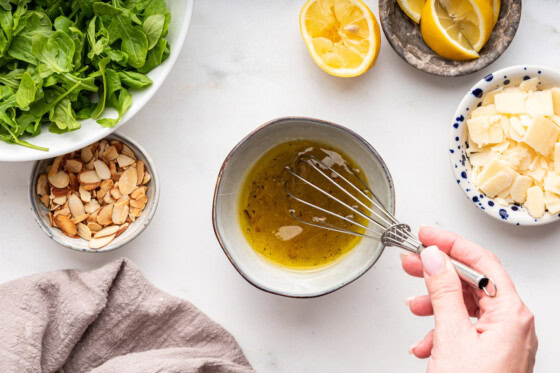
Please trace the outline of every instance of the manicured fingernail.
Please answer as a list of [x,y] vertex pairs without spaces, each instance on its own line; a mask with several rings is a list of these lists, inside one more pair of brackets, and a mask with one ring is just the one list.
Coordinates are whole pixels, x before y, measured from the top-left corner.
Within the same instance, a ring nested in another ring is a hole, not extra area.
[[445,265],[443,256],[439,249],[435,246],[431,246],[421,251],[421,257],[424,269],[430,276],[435,275],[442,271]]
[[410,302],[416,297],[409,297],[405,299],[405,305],[408,306],[410,305]]
[[401,261],[405,259],[404,258],[410,255],[410,254],[406,252],[402,252],[401,251],[400,256]]
[[413,345],[409,348],[408,353],[411,355],[413,355],[413,352],[414,348],[418,345],[416,344]]

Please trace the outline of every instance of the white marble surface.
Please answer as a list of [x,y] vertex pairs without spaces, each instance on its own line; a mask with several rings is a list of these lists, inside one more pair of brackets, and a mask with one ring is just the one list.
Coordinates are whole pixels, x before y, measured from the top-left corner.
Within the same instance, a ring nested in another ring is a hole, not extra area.
[[[293,300],[267,294],[252,287],[238,275],[221,251],[211,227],[211,200],[218,169],[230,149],[247,133],[269,119],[289,115],[304,115],[337,122],[359,132],[377,148],[391,169],[396,184],[398,217],[414,225],[429,224],[457,231],[494,251],[502,260],[527,304],[535,313],[540,346],[537,358],[537,373],[557,371],[560,298],[557,291],[560,281],[559,225],[524,228],[505,225],[481,213],[464,196],[453,178],[447,154],[450,120],[461,97],[475,81],[487,73],[514,64],[541,64],[560,69],[559,0],[525,1],[521,25],[513,44],[497,62],[478,74],[460,78],[437,78],[415,70],[400,59],[384,39],[377,65],[361,78],[345,80],[327,76],[311,60],[299,35],[298,14],[303,1],[198,0],[184,50],[174,70],[151,102],[121,131],[142,143],[157,164],[162,182],[161,202],[154,221],[140,238],[116,252],[100,255],[79,253],[60,247],[48,239],[31,218],[26,193],[31,163],[0,164],[0,282],[43,271],[75,267],[89,270],[124,255],[134,260],[154,284],[171,293],[191,301],[233,333],[258,372],[397,372],[425,370],[425,363],[406,354],[409,346],[418,340],[434,325],[431,318],[420,319],[410,314],[403,302],[407,296],[425,293],[422,281],[407,277],[401,269],[397,250],[389,249],[374,268],[356,282],[333,294],[313,300]],[[377,2],[366,1],[377,15]]]

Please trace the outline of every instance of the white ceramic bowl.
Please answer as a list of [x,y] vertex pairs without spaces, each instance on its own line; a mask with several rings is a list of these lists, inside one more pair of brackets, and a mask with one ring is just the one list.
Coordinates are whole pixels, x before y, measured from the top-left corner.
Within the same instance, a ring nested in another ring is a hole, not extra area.
[[117,133],[107,136],[107,140],[117,140],[128,146],[134,153],[138,159],[143,161],[147,171],[151,174],[151,179],[147,185],[147,189],[146,193],[148,201],[141,215],[122,233],[106,246],[98,250],[93,250],[88,247],[88,241],[80,238],[72,238],[63,234],[61,230],[51,227],[48,215],[48,210],[40,201],[39,197],[36,192],[36,185],[38,177],[41,173],[45,173],[48,165],[52,163],[52,159],[37,161],[32,169],[29,184],[29,197],[31,205],[31,209],[35,219],[40,228],[52,239],[57,243],[65,247],[79,251],[97,253],[112,251],[130,242],[142,233],[150,223],[153,218],[157,208],[159,200],[159,178],[152,160],[142,147],[128,137]]
[[322,142],[339,148],[361,166],[371,186],[387,209],[394,213],[394,188],[390,174],[384,162],[374,148],[361,137],[348,129],[328,122],[313,119],[292,117],[278,119],[267,123],[253,132],[245,138],[233,149],[224,162],[219,174],[214,196],[213,213],[213,225],[218,240],[228,258],[237,270],[245,279],[258,288],[271,293],[300,298],[320,296],[334,291],[357,279],[373,266],[385,248],[379,241],[364,239],[350,252],[331,265],[308,271],[292,270],[281,267],[263,258],[251,248],[241,231],[237,213],[240,190],[247,173],[258,159],[271,148],[288,140],[307,139]]
[[[113,128],[105,128],[97,124],[94,120],[90,119],[81,122],[82,127],[78,130],[60,135],[49,132],[47,128],[43,128],[42,132],[39,136],[25,139],[36,145],[49,148],[48,152],[36,150],[21,146],[10,144],[0,141],[0,161],[26,161],[52,158],[59,155],[68,153],[86,146],[105,137],[129,121],[150,99],[160,87],[175,63],[183,46],[191,19],[193,10],[194,0],[166,0],[172,16],[167,39],[170,44],[170,57],[147,75],[154,81],[152,85],[146,89],[133,92],[132,105],[118,124]],[[115,109],[109,109],[104,112],[103,117],[117,117]]]
[[452,168],[458,184],[475,206],[479,208],[489,215],[501,221],[515,225],[540,225],[558,221],[560,215],[552,215],[547,212],[542,218],[538,219],[531,217],[523,206],[517,205],[501,206],[493,199],[487,197],[476,188],[472,180],[471,167],[466,151],[467,143],[467,136],[466,121],[470,113],[482,100],[485,94],[501,86],[515,86],[525,79],[539,77],[542,83],[539,87],[544,89],[560,85],[560,72],[541,66],[519,65],[506,68],[495,72],[484,77],[469,90],[459,105],[451,124],[449,152]]

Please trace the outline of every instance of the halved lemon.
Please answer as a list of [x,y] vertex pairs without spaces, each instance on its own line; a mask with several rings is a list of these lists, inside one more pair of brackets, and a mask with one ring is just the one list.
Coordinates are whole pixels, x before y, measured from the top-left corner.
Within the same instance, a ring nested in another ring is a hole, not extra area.
[[360,0],[308,0],[300,12],[300,31],[313,60],[326,72],[332,75],[342,77],[354,77],[362,74],[374,65],[379,53],[381,43],[379,26],[374,16],[367,6]]
[[439,55],[447,59],[462,60],[474,59],[479,56],[477,52],[481,49],[490,37],[494,23],[494,14],[492,6],[488,0],[427,0],[421,15],[421,33],[427,45]]
[[408,17],[416,23],[420,23],[421,15],[422,10],[425,2],[425,0],[397,0],[397,2],[400,7],[405,13]]
[[493,6],[494,20],[494,24],[496,24],[499,16],[501,5],[501,1],[499,0],[493,0]]

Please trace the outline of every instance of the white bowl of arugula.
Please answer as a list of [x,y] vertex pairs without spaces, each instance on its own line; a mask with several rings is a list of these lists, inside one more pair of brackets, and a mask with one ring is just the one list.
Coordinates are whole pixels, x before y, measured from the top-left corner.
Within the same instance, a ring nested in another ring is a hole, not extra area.
[[192,14],[194,0],[89,0],[85,1],[5,0],[0,2],[0,161],[26,161],[50,158],[82,148],[108,135],[126,122],[145,105],[161,85],[175,63],[185,39]]

